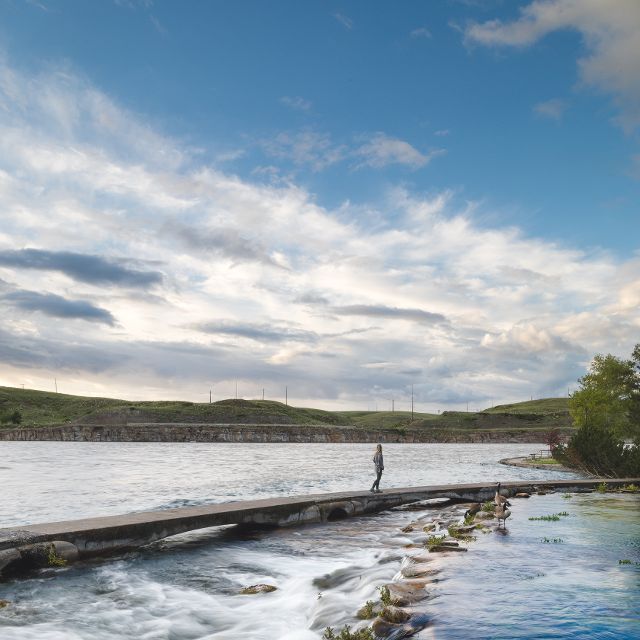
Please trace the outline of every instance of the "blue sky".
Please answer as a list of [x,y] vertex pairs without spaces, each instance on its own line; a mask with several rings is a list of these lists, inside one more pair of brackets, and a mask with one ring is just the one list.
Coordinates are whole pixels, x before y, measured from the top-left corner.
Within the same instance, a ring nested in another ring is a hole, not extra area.
[[595,351],[627,354],[638,339],[640,148],[640,5],[634,0],[541,0],[537,1],[447,0],[429,2],[217,2],[4,0],[0,5],[0,124],[4,138],[0,158],[0,290],[3,313],[1,383],[46,387],[55,370],[70,392],[140,397],[201,396],[194,388],[214,386],[225,397],[240,377],[248,398],[264,385],[276,396],[289,379],[299,380],[298,401],[328,407],[369,407],[406,394],[413,382],[425,411],[566,393]]

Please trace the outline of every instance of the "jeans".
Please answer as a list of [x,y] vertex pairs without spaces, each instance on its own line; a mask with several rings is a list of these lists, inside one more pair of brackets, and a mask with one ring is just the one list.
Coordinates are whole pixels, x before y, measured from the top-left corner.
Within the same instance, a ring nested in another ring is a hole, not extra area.
[[379,485],[381,478],[382,474],[382,470],[381,469],[376,471],[376,478],[372,486],[372,490],[379,490]]

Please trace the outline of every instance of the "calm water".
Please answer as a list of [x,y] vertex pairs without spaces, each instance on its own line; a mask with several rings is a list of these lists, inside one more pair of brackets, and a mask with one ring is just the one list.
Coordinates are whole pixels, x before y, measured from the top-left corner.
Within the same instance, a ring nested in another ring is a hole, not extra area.
[[[100,640],[132,637],[148,640],[319,639],[325,627],[356,623],[355,612],[367,599],[376,599],[376,587],[395,579],[413,551],[404,547],[424,534],[402,534],[400,528],[423,514],[393,511],[374,516],[242,536],[233,527],[193,532],[117,558],[43,572],[29,580],[0,584],[0,598],[12,603],[0,611],[1,640]],[[433,623],[416,638],[639,638],[640,566],[618,564],[620,558],[640,562],[640,522],[637,496],[585,494],[566,499],[556,494],[516,502],[505,534],[480,534],[467,553],[432,560],[441,571],[431,599],[421,605]],[[0,526],[165,507],[272,496],[355,489],[371,485],[371,445],[48,443],[0,442]],[[537,445],[386,445],[383,487],[493,480],[569,477],[552,472],[505,467],[496,463],[500,458],[530,453]],[[241,587],[261,582],[277,585],[278,592],[240,597]],[[568,511],[571,515],[558,522],[531,522],[528,516]],[[561,543],[543,542],[544,537],[562,539]]]

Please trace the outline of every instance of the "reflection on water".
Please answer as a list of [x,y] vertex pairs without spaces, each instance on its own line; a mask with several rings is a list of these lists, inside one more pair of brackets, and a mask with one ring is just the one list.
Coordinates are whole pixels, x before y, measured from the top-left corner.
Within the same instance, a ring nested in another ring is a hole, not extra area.
[[[425,539],[420,529],[404,534],[400,529],[424,514],[397,510],[371,516],[297,528],[247,532],[231,527],[192,532],[113,559],[92,561],[63,569],[47,570],[28,580],[0,585],[0,597],[12,603],[0,611],[1,640],[106,640],[137,638],[148,640],[319,639],[325,626],[358,625],[354,614],[366,600],[378,598],[377,587],[400,577],[404,556],[425,551],[405,546]],[[428,565],[439,571],[431,598],[420,605],[433,623],[414,638],[636,638],[640,600],[640,566],[618,564],[620,558],[640,562],[638,496],[582,494],[566,498],[556,494],[515,501],[505,534],[480,534],[467,553],[434,558]],[[47,452],[46,443],[2,443],[11,445],[7,462],[23,480],[9,479],[13,492],[22,486],[23,508],[15,495],[7,493],[2,516],[19,522],[157,507],[175,500],[202,501],[352,488],[370,480],[370,445],[247,445],[144,445],[57,445]],[[399,485],[532,477],[532,471],[496,465],[497,459],[528,452],[532,445],[398,445],[385,447],[388,485]],[[273,584],[279,589],[271,594],[237,595],[242,587],[259,583]],[[529,521],[528,517],[568,511],[558,522]],[[536,477],[553,477],[553,472],[535,472]],[[544,538],[562,539],[562,543],[543,542]]]

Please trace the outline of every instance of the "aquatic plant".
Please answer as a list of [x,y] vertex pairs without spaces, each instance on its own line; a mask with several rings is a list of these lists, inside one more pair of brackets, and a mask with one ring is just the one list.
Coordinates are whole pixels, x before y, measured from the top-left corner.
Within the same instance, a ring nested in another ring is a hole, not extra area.
[[603,482],[596,487],[596,491],[600,493],[606,493],[608,488],[606,482]]
[[459,526],[452,525],[448,527],[448,532],[450,536],[458,540],[467,541],[472,541],[476,540],[476,537],[466,532],[461,532]]
[[372,600],[367,600],[357,613],[357,617],[361,619],[369,619],[373,618],[377,616],[376,603]]
[[57,553],[53,544],[48,547],[47,563],[49,567],[61,567],[66,566],[67,560],[65,559]]
[[470,513],[464,517],[464,526],[468,526],[474,523],[475,518],[475,514]]
[[425,544],[430,550],[436,547],[442,543],[444,539],[444,536],[430,535],[425,543]]
[[492,513],[494,510],[495,506],[493,502],[494,501],[489,500],[484,503],[483,502],[482,511]]
[[565,499],[569,499],[573,497],[572,496],[570,493],[566,493],[561,496]]
[[569,516],[569,513],[565,511],[555,514],[547,515],[536,517],[529,517],[528,520],[533,521],[560,521],[561,517],[565,517]]
[[619,561],[619,565],[631,565],[632,563],[633,562],[629,559],[620,559]]
[[389,588],[384,585],[378,588],[380,595],[380,600],[384,606],[390,606],[395,604],[395,600],[392,597]]
[[632,483],[631,484],[623,485],[622,490],[635,493],[639,491],[640,489],[640,488],[636,485]]
[[331,627],[326,628],[322,637],[325,640],[375,640],[372,630],[368,628],[365,628],[352,632],[350,625],[345,625],[342,630],[341,629],[337,635]]

